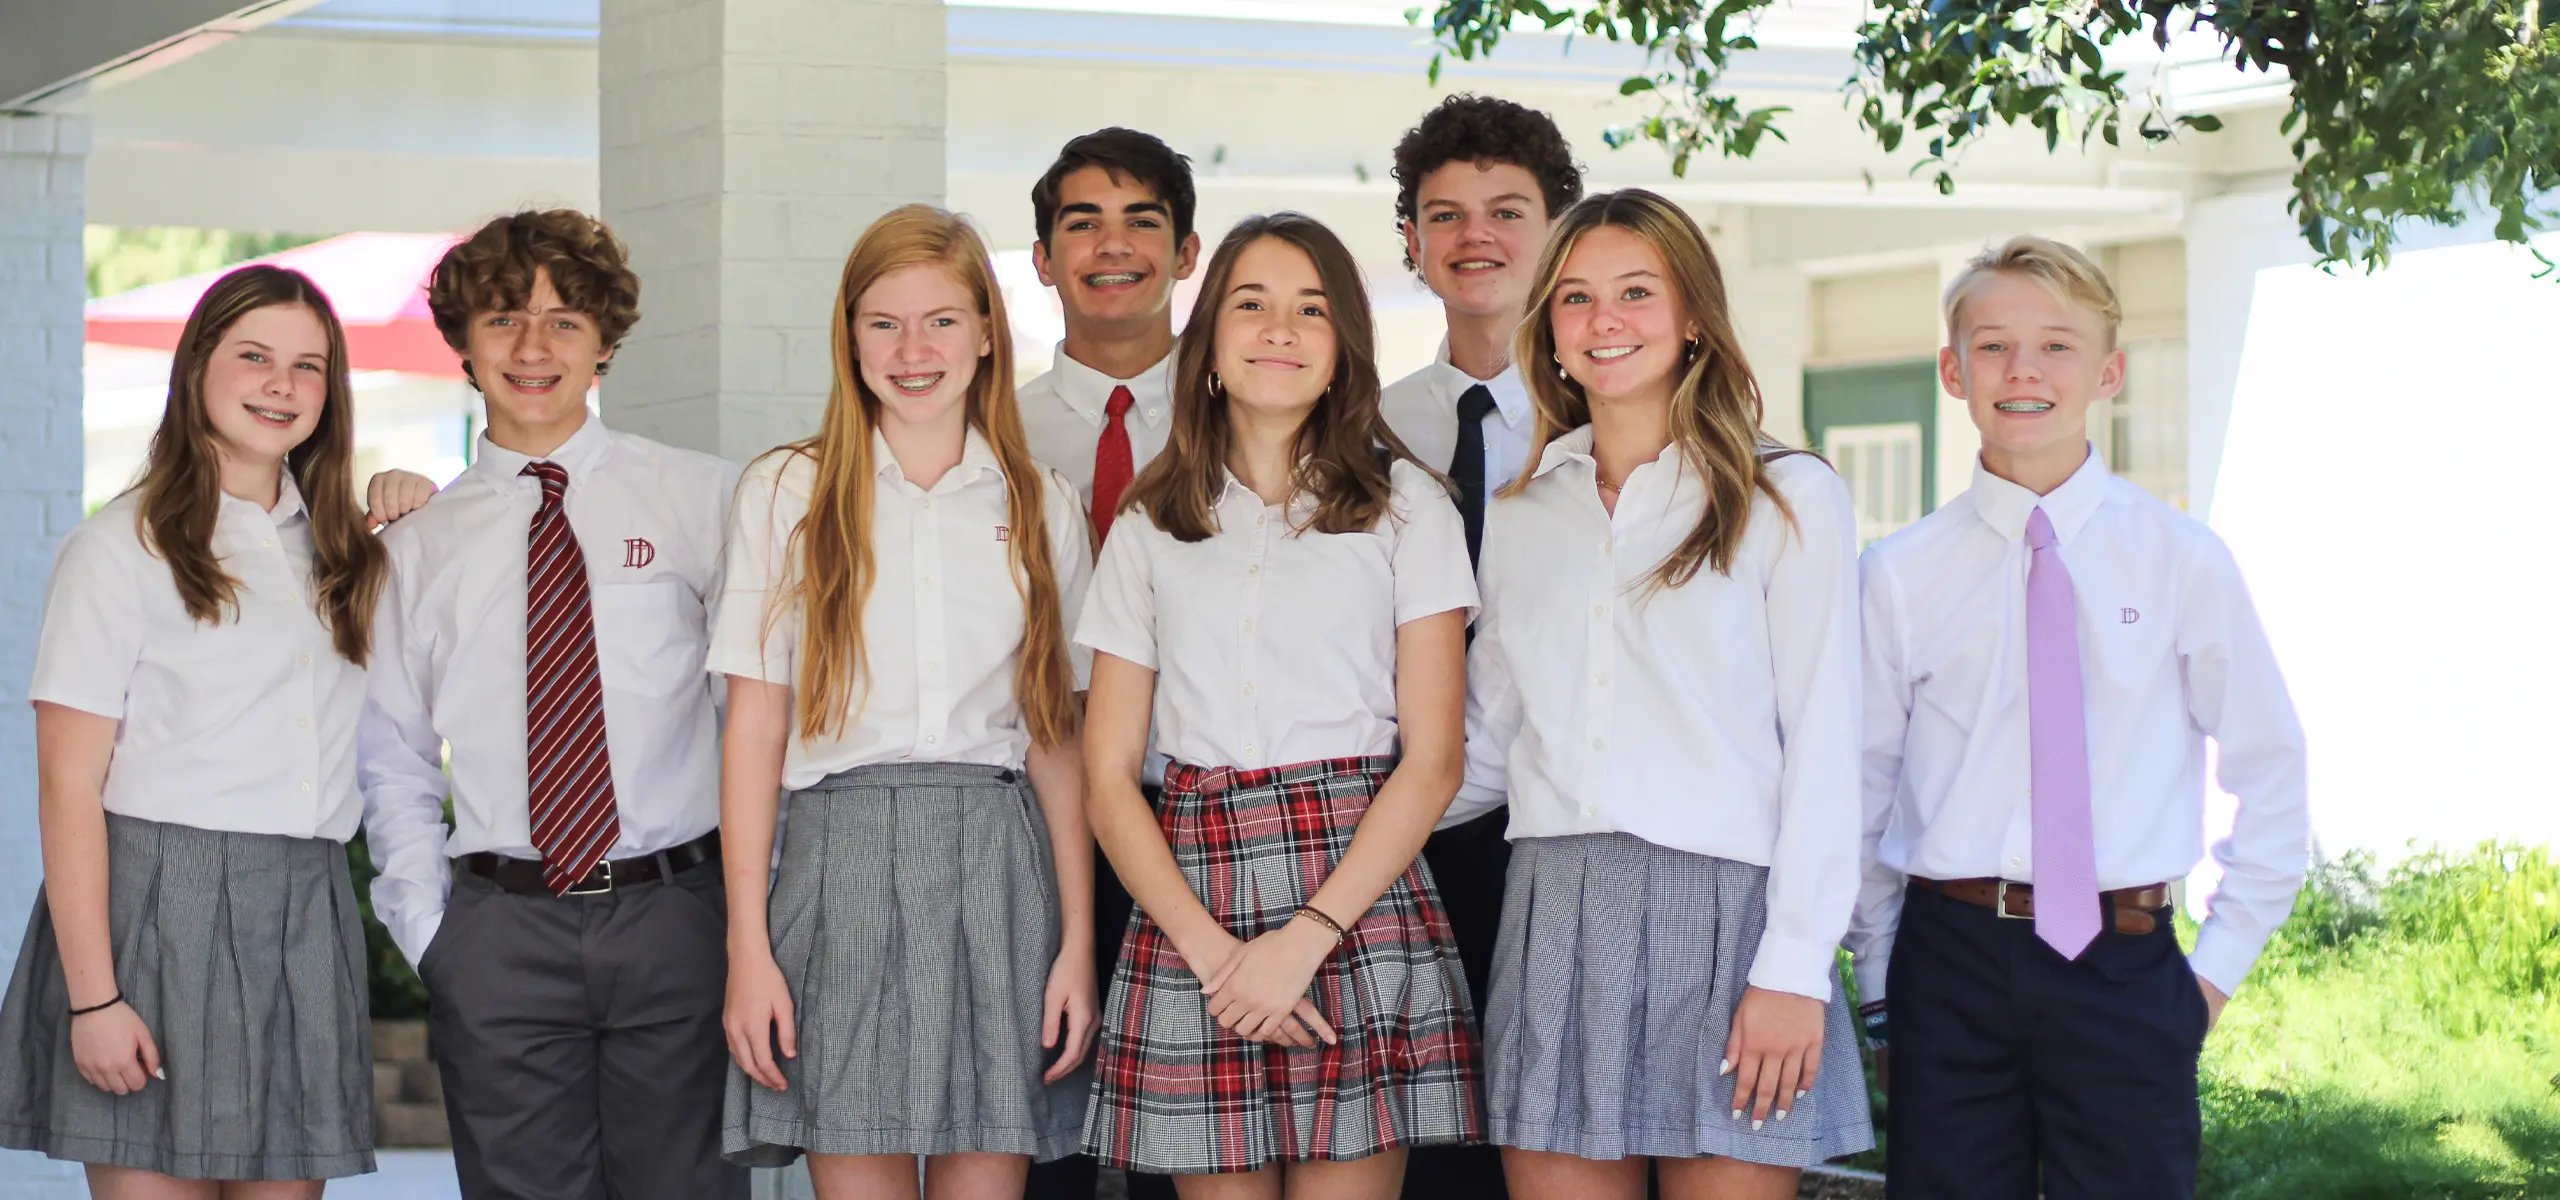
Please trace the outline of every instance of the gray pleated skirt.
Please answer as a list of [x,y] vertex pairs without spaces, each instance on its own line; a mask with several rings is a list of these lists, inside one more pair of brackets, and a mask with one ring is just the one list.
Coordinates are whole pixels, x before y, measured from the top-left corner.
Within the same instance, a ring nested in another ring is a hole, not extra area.
[[1803,1167],[1873,1146],[1867,1094],[1846,1000],[1835,987],[1828,1007],[1819,1075],[1810,1095],[1791,1104],[1789,1118],[1753,1132],[1748,1114],[1734,1121],[1733,1078],[1718,1069],[1765,922],[1767,868],[1665,848],[1624,833],[1522,839],[1514,843],[1486,1013],[1487,1105],[1493,1143],[1591,1158],[1727,1156],[1776,1166]]
[[0,1145],[89,1164],[137,1168],[180,1178],[261,1181],[334,1178],[373,1171],[372,1060],[363,934],[343,842],[218,831],[107,815],[110,929],[118,985],[159,1049],[166,1078],[122,1098],[98,1089],[79,1076],[69,1048],[69,1008],[59,949],[46,901],[39,892],[0,1012]]
[[794,1005],[798,1054],[778,1060],[790,1090],[768,1091],[732,1064],[725,1105],[723,1153],[742,1166],[784,1166],[804,1152],[847,1155],[988,1152],[1058,1159],[1078,1148],[1090,1069],[1051,1086],[1040,1081],[1052,1053],[1040,1047],[1042,1000],[1060,942],[1056,884],[1045,821],[1023,772],[979,765],[901,763],[855,768],[792,794],[769,916],[774,952]]

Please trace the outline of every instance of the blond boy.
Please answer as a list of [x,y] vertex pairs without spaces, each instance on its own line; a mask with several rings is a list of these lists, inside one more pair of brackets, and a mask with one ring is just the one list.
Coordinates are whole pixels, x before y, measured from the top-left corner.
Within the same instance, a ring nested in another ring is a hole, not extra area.
[[[2089,411],[2122,389],[2126,357],[2115,341],[2122,310],[2104,274],[2077,249],[2023,236],[1976,258],[1946,291],[1942,386],[1967,404],[1983,446],[1970,488],[1928,517],[1870,548],[1862,563],[1865,688],[1865,882],[1849,936],[1870,1036],[1889,1065],[1889,1196],[2013,1200],[2192,1196],[2200,1136],[2195,1064],[2206,1034],[2293,902],[2307,857],[2304,745],[2286,689],[2235,562],[2212,531],[2111,474],[2085,436]],[[2218,782],[2241,800],[2231,836],[2213,847],[2223,873],[2192,955],[2179,952],[2168,891],[2203,856],[2205,739],[2219,743]]]

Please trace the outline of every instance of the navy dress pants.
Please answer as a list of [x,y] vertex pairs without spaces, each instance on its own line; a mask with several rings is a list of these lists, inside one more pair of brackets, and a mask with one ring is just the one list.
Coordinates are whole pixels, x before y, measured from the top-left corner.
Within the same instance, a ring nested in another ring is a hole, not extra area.
[[2036,936],[2033,924],[1913,886],[1908,889],[1888,968],[1887,997],[1890,1031],[1888,1196],[1895,1200],[2170,1200],[2193,1196],[2200,1143],[2196,1064],[2207,1029],[2206,1006],[2165,909],[2148,935],[2119,934],[2110,921],[2076,960],[2066,960]]

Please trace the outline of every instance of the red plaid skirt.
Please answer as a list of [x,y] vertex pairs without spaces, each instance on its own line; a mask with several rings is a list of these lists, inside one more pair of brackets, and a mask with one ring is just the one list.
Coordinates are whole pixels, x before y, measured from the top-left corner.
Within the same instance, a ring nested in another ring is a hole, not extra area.
[[[1356,1160],[1389,1148],[1481,1142],[1483,1135],[1477,1036],[1457,951],[1426,867],[1418,856],[1317,970],[1310,995],[1341,1037],[1337,1045],[1300,1049],[1246,1041],[1220,1028],[1207,1010],[1200,983],[1159,927],[1141,911],[1132,913],[1101,1027],[1085,1136],[1087,1150],[1106,1165],[1164,1173],[1245,1172],[1283,1161]],[[1191,888],[1228,931],[1245,940],[1285,924],[1338,863],[1394,759],[1370,757],[1319,761],[1251,771],[1172,764],[1158,811],[1161,828]]]

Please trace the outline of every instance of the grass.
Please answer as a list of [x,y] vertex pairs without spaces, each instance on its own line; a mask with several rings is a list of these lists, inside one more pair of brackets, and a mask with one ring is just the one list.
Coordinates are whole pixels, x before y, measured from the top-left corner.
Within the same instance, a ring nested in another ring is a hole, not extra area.
[[2490,845],[2467,854],[2422,853],[2378,876],[2367,857],[2355,856],[2319,871],[2208,1044],[2201,1079],[2206,1133],[2199,1194],[2227,1198],[2459,1198],[2560,1197],[2560,867],[2547,850]]
[[[2209,1200],[2498,1200],[2560,1196],[2560,866],[2548,850],[2486,844],[2470,853],[2421,853],[2382,873],[2361,853],[2313,871],[2292,917],[2275,937],[2206,1046],[2199,1079],[2205,1132],[2198,1193]],[[1882,1147],[1847,1164],[1882,1171],[1887,1157]],[[1881,1138],[1883,1100],[1870,1083]],[[2191,946],[2194,929],[2181,915],[2181,933]]]

